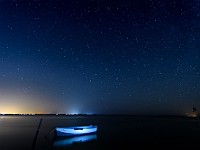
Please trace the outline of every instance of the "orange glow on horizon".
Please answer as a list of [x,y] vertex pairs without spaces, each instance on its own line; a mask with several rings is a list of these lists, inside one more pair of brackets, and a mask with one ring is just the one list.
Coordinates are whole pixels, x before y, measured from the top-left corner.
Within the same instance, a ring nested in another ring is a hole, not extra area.
[[51,110],[55,110],[53,108],[54,105],[50,103],[50,102],[47,98],[41,97],[37,95],[23,95],[14,93],[14,94],[7,93],[1,94],[0,92],[0,114],[46,114],[50,112]]

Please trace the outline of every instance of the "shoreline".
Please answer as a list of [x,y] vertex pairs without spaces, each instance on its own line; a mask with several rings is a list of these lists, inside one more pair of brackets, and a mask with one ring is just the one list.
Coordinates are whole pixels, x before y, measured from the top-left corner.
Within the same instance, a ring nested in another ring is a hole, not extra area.
[[38,116],[41,117],[99,117],[97,116],[102,117],[106,116],[110,117],[109,116],[113,117],[117,116],[116,117],[144,117],[149,118],[147,117],[160,118],[158,117],[167,118],[183,118],[198,119],[199,117],[200,116],[194,117],[190,116],[178,115],[132,115],[116,114],[95,114],[91,115],[83,114],[0,114],[1,117],[6,116],[11,116],[28,117],[35,117],[33,116],[38,117]]

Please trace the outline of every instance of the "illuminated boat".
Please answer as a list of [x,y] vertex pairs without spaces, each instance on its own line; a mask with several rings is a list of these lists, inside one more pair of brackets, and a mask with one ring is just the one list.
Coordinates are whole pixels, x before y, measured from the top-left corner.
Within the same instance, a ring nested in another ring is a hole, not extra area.
[[59,127],[55,128],[56,134],[58,136],[73,136],[80,135],[89,134],[97,132],[97,126],[91,125],[87,126],[79,126],[63,127]]

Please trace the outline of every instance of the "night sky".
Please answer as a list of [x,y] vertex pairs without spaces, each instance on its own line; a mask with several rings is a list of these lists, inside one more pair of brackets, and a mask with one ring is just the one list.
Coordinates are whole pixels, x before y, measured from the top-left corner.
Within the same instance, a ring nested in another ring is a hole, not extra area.
[[193,103],[200,110],[200,0],[173,0],[169,1],[165,0],[35,0],[31,1],[21,0],[0,0],[0,113],[59,113],[116,114],[176,114],[183,115],[187,112],[192,110]]

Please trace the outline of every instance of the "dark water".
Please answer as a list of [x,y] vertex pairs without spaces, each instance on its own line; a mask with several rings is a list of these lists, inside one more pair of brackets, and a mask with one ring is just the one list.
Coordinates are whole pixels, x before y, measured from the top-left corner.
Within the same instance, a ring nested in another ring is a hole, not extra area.
[[[16,149],[37,150],[61,150],[59,149],[83,150],[124,149],[151,149],[149,148],[158,149],[183,149],[200,148],[200,121],[191,118],[177,117],[145,117],[123,116],[72,116],[62,117],[34,116],[30,117],[10,116],[2,116],[0,119],[0,150],[12,150]],[[51,132],[53,128],[57,127],[81,125],[91,125],[89,124],[98,125],[98,132],[95,134],[69,138],[52,138]],[[38,134],[37,133],[37,129],[41,118],[43,119]]]

